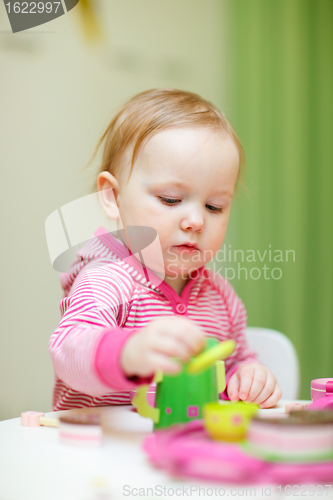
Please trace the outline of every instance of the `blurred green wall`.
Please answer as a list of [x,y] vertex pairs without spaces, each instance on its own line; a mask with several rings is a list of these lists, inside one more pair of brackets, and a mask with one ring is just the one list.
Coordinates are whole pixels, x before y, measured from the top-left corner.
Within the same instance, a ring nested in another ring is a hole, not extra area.
[[[229,65],[232,70],[228,76],[230,108],[225,110],[240,137],[247,156],[246,193],[240,189],[239,200],[234,203],[231,225],[233,229],[231,250],[238,249],[259,251],[262,259],[267,249],[262,263],[257,253],[255,262],[241,262],[241,253],[237,254],[237,261],[232,257],[232,266],[237,271],[238,262],[250,272],[253,267],[261,268],[261,277],[256,270],[246,279],[244,270],[231,282],[246,304],[249,325],[269,327],[282,331],[292,340],[300,357],[302,382],[301,397],[310,398],[310,379],[333,376],[333,326],[332,322],[333,296],[333,202],[333,2],[329,0],[226,0],[229,23]],[[290,252],[286,263],[286,250],[295,250],[295,262]],[[273,273],[276,279],[270,274],[273,268],[282,269]],[[268,268],[265,279],[263,268],[265,264]],[[285,260],[280,262],[274,261],[274,256]]]

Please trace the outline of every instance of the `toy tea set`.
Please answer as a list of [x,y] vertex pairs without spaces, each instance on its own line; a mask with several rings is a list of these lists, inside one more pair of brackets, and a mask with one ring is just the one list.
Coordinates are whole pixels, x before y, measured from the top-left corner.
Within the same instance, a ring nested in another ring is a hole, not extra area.
[[[164,429],[176,424],[186,423],[199,418],[204,418],[207,425],[207,430],[213,437],[218,439],[220,435],[225,439],[229,440],[242,439],[245,435],[245,429],[249,419],[257,410],[257,406],[240,403],[232,405],[227,404],[222,408],[218,402],[219,394],[223,392],[226,386],[224,359],[228,357],[233,353],[235,346],[235,341],[229,340],[221,343],[214,339],[208,339],[205,350],[187,363],[183,363],[181,372],[176,375],[168,375],[158,372],[153,380],[157,383],[155,401],[155,407],[151,406],[152,400],[148,392],[150,386],[144,385],[138,389],[132,403],[136,407],[140,415],[151,418],[154,423],[154,430]],[[222,425],[217,424],[223,419]]]
[[152,398],[148,396],[149,385],[143,385],[138,389],[132,403],[136,407],[140,415],[151,418],[154,423],[154,430],[164,429],[177,424],[187,423],[199,418],[204,418],[207,432],[215,439],[224,439],[230,441],[236,441],[244,438],[247,426],[251,417],[257,412],[257,406],[252,404],[247,405],[242,402],[232,404],[226,403],[222,406],[219,402],[219,394],[223,392],[226,386],[224,359],[230,356],[235,348],[235,341],[231,340],[220,342],[214,339],[208,339],[204,351],[183,365],[181,372],[175,375],[168,375],[158,372],[153,380],[157,383],[155,401],[155,407],[151,406]]
[[[156,387],[155,407],[146,385],[139,388],[132,402],[137,408],[140,415],[154,419],[154,432],[145,439],[143,446],[152,463],[175,475],[242,484],[331,484],[333,480],[333,378],[313,380],[311,384],[312,403],[308,406],[301,403],[286,406],[286,413],[257,415],[258,406],[252,404],[224,402],[218,402],[219,395],[226,387],[224,360],[231,355],[236,345],[232,340],[221,343],[209,338],[204,351],[183,365],[182,371],[178,375],[155,374]],[[44,414],[36,412],[24,412],[21,416],[21,425],[28,427],[41,426],[59,427],[59,438],[61,442],[73,446],[101,446],[103,436],[99,416],[94,409],[81,409],[70,412],[59,419],[44,418]]]
[[210,338],[204,351],[183,365],[182,371],[177,375],[156,374],[154,381],[157,385],[155,407],[151,405],[152,401],[148,385],[139,387],[132,402],[140,415],[151,418],[154,422],[154,432],[145,439],[143,446],[152,463],[176,475],[248,484],[263,483],[290,484],[298,482],[333,482],[333,410],[333,379],[317,379],[312,381],[311,392],[313,403],[306,405],[292,406],[289,413],[275,413],[268,417],[256,416],[258,408],[255,404],[219,402],[219,395],[226,388],[224,360],[231,355],[236,344],[232,341],[220,343]]

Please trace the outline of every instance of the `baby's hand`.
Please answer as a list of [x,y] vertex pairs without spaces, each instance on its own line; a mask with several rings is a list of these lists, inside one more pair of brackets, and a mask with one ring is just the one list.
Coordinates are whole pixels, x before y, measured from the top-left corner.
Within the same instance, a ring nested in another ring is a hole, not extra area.
[[179,372],[181,368],[180,364],[170,358],[177,357],[186,361],[191,357],[201,351],[205,345],[205,339],[204,332],[195,324],[187,318],[174,317],[166,316],[153,321],[137,333],[130,337],[124,346],[121,356],[121,365],[124,372],[127,377],[136,376],[146,377],[152,375],[158,370],[168,373],[175,373]]
[[280,399],[282,395],[282,391],[278,385],[274,376],[266,367],[256,363],[250,363],[242,366],[232,375],[229,381],[227,391],[228,396],[233,403],[240,399],[246,402],[251,402],[260,405],[261,408],[268,408],[274,406]]

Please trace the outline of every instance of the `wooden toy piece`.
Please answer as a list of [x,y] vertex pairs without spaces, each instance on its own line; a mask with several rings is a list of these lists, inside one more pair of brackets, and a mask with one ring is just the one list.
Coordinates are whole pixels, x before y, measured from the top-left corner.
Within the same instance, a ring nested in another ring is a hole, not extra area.
[[327,410],[332,411],[333,409],[333,396],[329,397],[324,397],[317,399],[308,405],[307,410],[312,411],[323,411]]
[[[157,467],[174,475],[206,480],[241,485],[264,484],[303,485],[305,480],[306,485],[321,484],[331,484],[333,476],[333,460],[318,463],[312,460],[308,463],[300,462],[293,463],[280,461],[270,462],[250,455],[245,443],[222,443],[207,438],[207,433],[203,426],[203,420],[196,420],[150,434],[144,440],[143,447],[151,462]],[[286,420],[290,417],[283,413],[281,420]],[[297,412],[299,417],[310,412]],[[290,439],[287,435],[286,442]]]
[[[156,387],[156,383],[152,382],[149,386],[147,390],[146,396],[148,404],[152,407],[154,408],[155,406]],[[133,402],[138,390],[139,389],[132,389],[130,392],[130,399],[135,408],[132,409],[132,411],[137,411],[136,406],[137,406],[136,401],[134,404]],[[141,385],[139,388],[142,387]]]
[[285,413],[289,413],[293,411],[303,411],[308,407],[309,403],[290,403],[285,405]]
[[93,412],[85,410],[73,410],[60,417],[59,438],[61,443],[77,446],[92,447],[97,447],[101,445],[102,441],[102,429],[100,416],[97,412]]
[[191,374],[196,374],[200,373],[208,368],[214,364],[218,360],[222,360],[228,358],[234,351],[236,344],[235,340],[227,340],[227,341],[219,343],[213,347],[209,348],[192,359],[187,366],[187,372]]
[[255,417],[250,424],[248,435],[248,446],[247,450],[251,453],[260,458],[272,461],[279,461],[300,463],[333,460],[333,413],[330,411],[298,411],[289,413],[291,415],[279,414],[279,418],[265,418]]
[[307,410],[316,411],[326,410],[333,411],[333,378],[322,378],[320,379],[315,379],[311,381],[311,398],[313,402],[308,406]]
[[228,402],[222,403],[214,402],[204,405],[203,410],[204,426],[208,433],[214,440],[218,440],[232,442],[236,442],[245,439],[248,427],[251,419],[258,412],[258,406],[251,403],[244,403],[242,400],[235,403]]
[[[160,410],[153,405],[151,400],[148,396],[148,391],[151,386],[144,384],[138,388],[134,397],[132,400],[132,404],[137,408],[140,409],[140,415],[144,417],[151,418],[156,425],[159,421],[160,417]],[[153,383],[158,383],[162,382],[163,378],[163,374],[160,370],[154,375]],[[155,392],[153,400],[155,405]],[[156,393],[156,386],[155,391]]]
[[231,340],[220,343],[216,339],[208,338],[206,344],[205,351],[192,359],[187,363],[183,363],[181,371],[176,374],[158,374],[154,380],[157,384],[156,389],[155,407],[150,407],[148,399],[148,385],[139,388],[132,402],[140,415],[151,418],[154,422],[154,430],[166,428],[172,425],[202,418],[202,408],[205,403],[219,400],[219,395],[225,388],[226,383],[224,362],[220,359],[231,355],[235,347],[235,342]]
[[151,406],[148,400],[147,395],[148,390],[150,386],[148,385],[141,385],[137,390],[135,395],[131,403],[136,407],[140,409],[140,415],[144,417],[151,418],[154,423],[158,423],[160,416],[160,410]]
[[59,420],[57,419],[50,418],[44,417],[40,417],[39,421],[41,426],[52,427],[59,427]]
[[319,399],[327,397],[333,397],[333,378],[322,378],[320,379],[315,379],[311,381],[311,398],[313,402]]
[[225,364],[223,360],[221,360],[219,360],[215,362],[216,373],[217,389],[218,395],[222,393],[225,390],[226,386]]
[[55,419],[44,417],[44,413],[32,411],[27,411],[29,412],[25,412],[21,413],[21,426],[36,427],[40,426],[55,427],[59,427],[59,420]]

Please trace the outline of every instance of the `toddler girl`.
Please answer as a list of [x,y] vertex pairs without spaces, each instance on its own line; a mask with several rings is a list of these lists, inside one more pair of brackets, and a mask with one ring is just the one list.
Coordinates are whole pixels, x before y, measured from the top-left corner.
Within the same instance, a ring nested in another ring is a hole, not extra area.
[[[141,93],[130,100],[113,119],[99,142],[98,147],[105,141],[102,164],[97,183],[100,201],[107,216],[117,222],[117,237],[102,227],[97,228],[93,237],[81,248],[68,272],[60,276],[65,295],[60,304],[62,316],[59,326],[51,337],[49,345],[56,376],[53,402],[54,410],[115,404],[130,404],[129,391],[151,381],[155,372],[176,373],[182,368],[175,358],[186,360],[204,349],[205,337],[214,337],[220,341],[233,338],[236,342],[235,352],[226,362],[227,390],[223,396],[232,400],[252,401],[264,408],[272,406],[281,398],[281,392],[272,373],[258,362],[248,347],[245,337],[246,313],[243,304],[227,281],[204,267],[219,250],[225,237],[234,189],[244,159],[241,144],[227,119],[210,103],[193,93],[169,89],[158,89]],[[133,253],[145,256],[144,265]],[[140,244],[146,240],[146,249]]]

